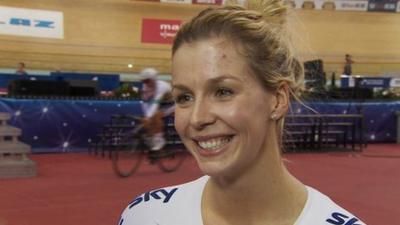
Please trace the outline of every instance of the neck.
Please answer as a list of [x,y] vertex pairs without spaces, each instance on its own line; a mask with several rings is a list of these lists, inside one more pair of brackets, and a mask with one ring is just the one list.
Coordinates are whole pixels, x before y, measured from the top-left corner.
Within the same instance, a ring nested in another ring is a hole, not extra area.
[[273,151],[270,149],[263,153],[257,163],[235,179],[216,178],[212,177],[207,184],[203,196],[203,202],[202,207],[204,210],[203,216],[207,222],[208,217],[212,221],[216,221],[216,224],[270,224],[293,224],[299,215],[304,206],[307,196],[305,188],[299,181],[290,174],[282,163],[279,151]]

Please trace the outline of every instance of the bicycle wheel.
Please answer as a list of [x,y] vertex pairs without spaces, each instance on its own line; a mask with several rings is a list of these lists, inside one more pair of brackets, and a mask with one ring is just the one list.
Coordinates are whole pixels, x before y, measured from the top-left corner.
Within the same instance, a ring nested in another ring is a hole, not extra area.
[[185,158],[186,152],[183,148],[178,148],[172,149],[168,148],[164,148],[160,153],[157,160],[157,164],[160,169],[165,172],[172,172],[177,170],[182,164]]
[[112,167],[115,174],[121,177],[128,177],[135,173],[139,167],[143,159],[144,153],[142,149],[140,149],[140,138],[136,137],[130,137],[130,140],[121,142],[112,153]]

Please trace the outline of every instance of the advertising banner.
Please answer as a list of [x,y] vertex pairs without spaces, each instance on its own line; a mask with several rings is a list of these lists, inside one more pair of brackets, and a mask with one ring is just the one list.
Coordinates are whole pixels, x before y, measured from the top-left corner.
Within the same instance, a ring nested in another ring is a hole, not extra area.
[[192,4],[192,0],[160,0],[160,2],[165,3],[169,3],[184,4]]
[[142,31],[141,42],[144,43],[172,44],[173,39],[179,29],[180,25],[181,25],[182,21],[178,20],[153,19],[148,19],[144,18],[142,21]]
[[336,0],[335,2],[335,6],[336,10],[355,11],[367,11],[368,9],[368,1],[358,0]]
[[63,12],[20,8],[8,7],[0,6],[0,34],[7,35],[29,36],[33,37],[52,38],[56,38],[61,39],[64,37],[63,20]]
[[350,87],[371,88],[389,88],[391,85],[392,78],[388,77],[364,77],[356,75],[357,76],[352,76],[342,75],[341,78],[341,87]]
[[397,9],[396,12],[400,12],[400,3],[398,1],[397,5]]
[[390,87],[400,87],[400,78],[392,78],[390,82]]
[[368,7],[368,11],[377,12],[396,12],[397,6],[397,0],[369,0]]
[[222,5],[223,1],[224,0],[192,0],[192,3],[195,4],[201,4],[216,5]]
[[377,87],[382,88],[389,88],[390,86],[390,84],[391,78],[387,77],[364,77],[359,79],[359,85],[360,87],[373,88]]

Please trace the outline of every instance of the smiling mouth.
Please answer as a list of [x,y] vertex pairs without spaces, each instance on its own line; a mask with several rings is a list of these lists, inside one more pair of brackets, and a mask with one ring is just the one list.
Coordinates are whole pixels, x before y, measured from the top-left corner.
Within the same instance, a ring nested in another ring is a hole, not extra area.
[[223,137],[215,138],[204,141],[198,141],[196,142],[198,146],[205,150],[216,150],[221,148],[230,143],[233,137],[234,136],[227,136]]

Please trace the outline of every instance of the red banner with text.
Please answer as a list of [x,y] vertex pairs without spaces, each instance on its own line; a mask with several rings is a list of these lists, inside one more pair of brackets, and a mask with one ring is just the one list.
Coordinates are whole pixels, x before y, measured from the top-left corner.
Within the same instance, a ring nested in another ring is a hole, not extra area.
[[144,43],[152,43],[167,44],[171,44],[182,22],[183,21],[177,20],[154,19],[148,19],[144,18],[142,21],[142,33],[141,42]]

